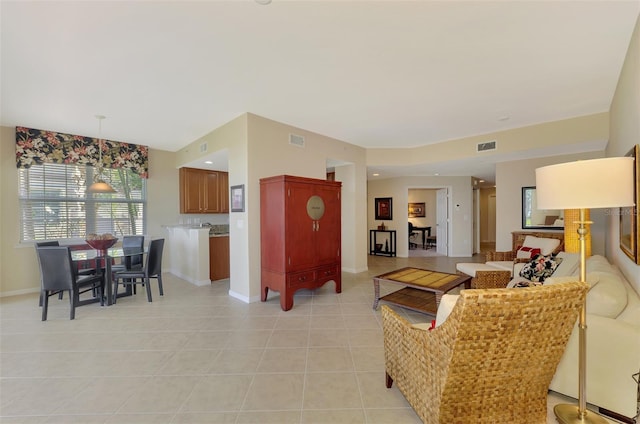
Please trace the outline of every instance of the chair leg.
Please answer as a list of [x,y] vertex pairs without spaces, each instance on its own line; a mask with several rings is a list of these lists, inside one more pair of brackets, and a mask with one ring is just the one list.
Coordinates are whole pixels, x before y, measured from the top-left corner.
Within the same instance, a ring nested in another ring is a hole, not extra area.
[[118,289],[119,283],[118,285],[118,280],[116,277],[115,282],[115,286],[113,292],[113,296],[112,303],[116,305],[118,293]]
[[145,283],[147,294],[148,302],[152,302],[152,298],[151,291],[150,282],[147,278],[145,281]]
[[76,290],[70,290],[69,292],[70,304],[70,320],[74,320],[75,318],[75,307],[79,302],[79,292]]
[[41,288],[41,290],[39,300],[39,306],[42,307],[43,305],[43,292]]
[[157,279],[158,279],[159,291],[160,295],[163,296],[163,287],[161,274],[158,274]]
[[41,291],[42,314],[42,321],[46,321],[47,319],[48,305],[48,291],[46,290],[42,290],[44,291]]

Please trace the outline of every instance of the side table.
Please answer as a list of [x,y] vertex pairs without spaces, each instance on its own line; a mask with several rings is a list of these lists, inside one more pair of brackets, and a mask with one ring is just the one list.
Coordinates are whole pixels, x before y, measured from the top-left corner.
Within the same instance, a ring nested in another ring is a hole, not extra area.
[[370,230],[370,239],[369,243],[370,251],[370,255],[379,255],[392,257],[396,256],[396,230]]

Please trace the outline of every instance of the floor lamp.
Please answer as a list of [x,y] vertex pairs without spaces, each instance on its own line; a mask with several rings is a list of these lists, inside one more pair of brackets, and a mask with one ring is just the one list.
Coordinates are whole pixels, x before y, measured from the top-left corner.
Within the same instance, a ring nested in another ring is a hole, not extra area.
[[[633,157],[617,157],[610,158],[579,161],[548,166],[536,169],[536,185],[537,205],[539,209],[580,209],[577,233],[580,240],[580,282],[586,282],[586,256],[585,239],[588,232],[586,217],[586,209],[633,206]],[[582,423],[608,423],[605,419],[593,412],[586,409],[586,303],[582,305],[579,320],[579,400],[579,405],[561,404],[554,406],[554,412],[558,421],[563,424]]]

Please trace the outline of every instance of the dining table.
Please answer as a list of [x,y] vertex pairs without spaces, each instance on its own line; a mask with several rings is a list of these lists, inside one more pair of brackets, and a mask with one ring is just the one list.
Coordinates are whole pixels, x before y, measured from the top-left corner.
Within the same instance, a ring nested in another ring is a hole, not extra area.
[[[96,269],[100,268],[104,269],[105,281],[105,290],[104,297],[106,297],[104,304],[108,306],[114,304],[113,291],[113,265],[112,263],[114,259],[120,259],[125,263],[127,258],[138,255],[143,255],[149,252],[145,249],[116,247],[103,250],[90,248],[71,251],[72,260],[75,262],[95,261]],[[117,297],[131,296],[132,292],[131,286],[127,286],[127,290],[123,293],[119,293]]]

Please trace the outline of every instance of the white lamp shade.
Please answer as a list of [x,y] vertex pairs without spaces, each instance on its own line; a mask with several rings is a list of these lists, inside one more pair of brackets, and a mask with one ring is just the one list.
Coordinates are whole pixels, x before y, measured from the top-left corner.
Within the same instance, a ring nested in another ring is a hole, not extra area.
[[536,169],[536,186],[537,208],[542,209],[585,209],[634,206],[634,174],[633,169],[634,159],[630,157],[615,157],[609,158],[588,160],[571,162],[548,166]]

